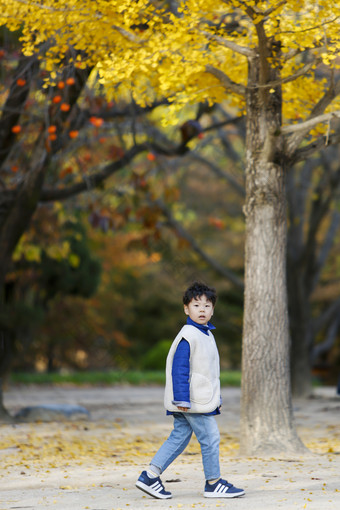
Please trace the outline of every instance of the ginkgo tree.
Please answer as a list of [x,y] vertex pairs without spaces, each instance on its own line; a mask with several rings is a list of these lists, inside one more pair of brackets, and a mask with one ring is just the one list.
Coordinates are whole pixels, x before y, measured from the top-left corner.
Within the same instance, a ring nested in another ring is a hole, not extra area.
[[47,78],[52,85],[57,78],[56,69],[69,54],[71,47],[77,51],[74,64],[80,69],[92,69],[99,77],[109,99],[130,96],[143,107],[162,97],[167,97],[170,104],[164,115],[164,124],[173,124],[185,104],[225,102],[235,111],[247,118],[246,157],[246,196],[244,210],[246,220],[245,275],[245,301],[243,342],[241,450],[248,454],[281,451],[299,452],[304,449],[293,427],[289,371],[289,343],[286,280],[286,218],[285,185],[286,176],[293,164],[311,155],[322,146],[329,145],[340,139],[335,124],[340,115],[340,88],[338,55],[340,47],[340,6],[338,2],[302,0],[263,1],[219,0],[160,1],[154,0],[97,0],[48,0],[32,2],[21,0],[6,0],[1,7],[0,22],[12,30],[21,29],[25,53],[29,56],[45,47]]

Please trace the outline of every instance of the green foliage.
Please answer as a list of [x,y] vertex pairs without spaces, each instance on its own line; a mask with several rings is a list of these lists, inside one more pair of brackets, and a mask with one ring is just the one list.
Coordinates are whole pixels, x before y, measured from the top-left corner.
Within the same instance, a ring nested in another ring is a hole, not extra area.
[[46,295],[48,300],[58,293],[66,295],[77,295],[85,297],[90,297],[96,290],[100,281],[101,267],[100,262],[90,252],[87,240],[86,231],[80,222],[68,222],[66,225],[66,234],[65,239],[70,245],[71,253],[68,257],[57,260],[53,257],[50,257],[45,250],[41,256],[40,275],[39,283]]
[[[48,243],[42,248],[40,260],[31,262],[26,259],[16,262],[17,273],[13,273],[15,277],[11,298],[7,305],[9,312],[9,328],[12,332],[14,338],[15,356],[14,364],[15,368],[28,369],[33,367],[44,358],[49,369],[54,369],[55,355],[55,350],[69,354],[68,350],[76,338],[75,330],[85,338],[89,331],[82,331],[80,322],[72,316],[73,325],[67,322],[68,317],[64,316],[60,313],[51,314],[53,318],[49,327],[49,332],[45,332],[46,320],[50,317],[51,307],[59,313],[58,304],[61,299],[65,307],[69,296],[73,296],[77,298],[89,298],[96,290],[100,281],[101,265],[98,259],[93,256],[90,249],[86,231],[79,220],[65,222],[60,231],[54,231],[52,221],[50,229],[54,236],[59,236],[60,245],[68,243],[69,249],[66,257],[55,257],[55,253],[48,250]],[[74,351],[80,348],[74,343]],[[41,234],[42,242],[44,237],[42,228]],[[35,225],[35,229],[39,234],[39,229]],[[63,333],[57,337],[58,331]],[[68,328],[63,328],[68,323]]]
[[160,370],[165,369],[166,359],[168,353],[173,340],[161,340],[154,345],[144,356],[141,361],[141,365],[144,370]]
[[[85,385],[89,384],[98,385],[127,384],[135,385],[156,384],[164,385],[165,381],[165,375],[164,370],[160,371],[126,371],[111,370],[107,371],[91,371],[77,372],[55,373],[39,373],[13,372],[10,377],[10,382],[14,384],[68,384]],[[240,371],[221,371],[221,386],[240,386],[241,380],[241,375]]]
[[37,327],[42,321],[44,317],[44,311],[43,307],[36,304],[37,303],[32,303],[27,300],[21,300],[16,302],[9,308],[10,318],[10,325],[16,324],[17,330],[24,331]]

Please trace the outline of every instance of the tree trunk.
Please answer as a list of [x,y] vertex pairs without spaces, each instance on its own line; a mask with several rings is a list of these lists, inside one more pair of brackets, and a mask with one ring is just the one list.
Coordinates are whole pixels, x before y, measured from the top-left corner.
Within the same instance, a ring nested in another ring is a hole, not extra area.
[[289,332],[286,281],[286,239],[287,231],[286,218],[285,177],[280,158],[282,148],[279,134],[281,121],[281,88],[275,89],[274,93],[265,88],[258,87],[259,83],[277,79],[278,70],[264,69],[265,64],[256,58],[249,61],[247,100],[247,133],[246,202],[244,210],[246,218],[245,277],[245,299],[242,364],[241,439],[241,453],[247,455],[266,455],[303,452],[305,448],[298,437],[293,426],[289,358]]
[[13,423],[14,421],[14,419],[10,415],[6,409],[3,404],[3,394],[2,385],[2,381],[0,378],[0,424],[3,423]]
[[[0,339],[2,340],[0,366],[0,384],[3,375],[10,370],[10,356],[11,348],[10,327],[7,323],[7,303],[5,294],[6,276],[9,266],[10,268],[12,254],[19,239],[26,229],[36,209],[40,195],[43,182],[46,165],[47,155],[45,150],[37,147],[35,164],[31,170],[25,177],[18,192],[15,200],[8,209],[0,227]],[[2,398],[2,387],[0,387],[0,418],[7,422],[9,416],[3,405]]]
[[292,393],[294,397],[303,398],[310,396],[312,392],[311,361],[311,351],[310,330],[311,318],[309,312],[309,298],[304,291],[304,284],[302,280],[304,276],[304,272],[297,262],[290,261],[288,257],[287,265],[288,273],[288,284],[289,308],[291,343],[291,352],[290,356],[291,376]]
[[7,331],[1,328],[0,335],[0,423],[6,423],[14,421],[5,408],[3,402],[3,379],[6,374],[9,370],[11,357],[11,340],[9,335]]
[[307,398],[311,396],[313,392],[312,380],[311,351],[308,340],[309,336],[306,330],[307,324],[300,323],[302,324],[296,324],[296,327],[291,328],[292,345],[291,350],[291,375],[292,393],[295,398]]
[[308,200],[307,196],[312,184],[311,183],[316,161],[309,160],[304,163],[301,171],[295,168],[287,173],[287,194],[289,214],[289,227],[287,239],[287,270],[288,302],[291,340],[291,357],[290,361],[292,392],[295,397],[305,397],[310,395],[312,390],[311,381],[310,348],[311,342],[310,338],[311,328],[310,292],[308,292],[308,282],[314,278],[314,271],[308,276],[306,269],[312,265],[308,261],[311,257],[315,260],[314,249],[311,253],[307,251],[305,242],[306,230],[305,220]]

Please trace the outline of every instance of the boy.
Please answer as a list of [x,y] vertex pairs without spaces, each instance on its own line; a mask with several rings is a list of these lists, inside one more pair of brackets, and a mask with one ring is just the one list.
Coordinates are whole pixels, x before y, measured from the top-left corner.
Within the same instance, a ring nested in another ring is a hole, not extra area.
[[168,414],[174,414],[174,427],[170,435],[153,458],[148,470],[142,472],[136,483],[137,487],[153,497],[160,499],[168,499],[172,497],[171,493],[165,490],[159,475],[184,451],[194,431],[200,445],[206,482],[204,492],[204,497],[217,498],[231,498],[242,496],[245,492],[220,478],[219,457],[219,448],[220,436],[214,415],[220,414],[219,410],[221,403],[219,373],[219,357],[212,330],[214,326],[209,322],[213,314],[217,297],[215,289],[195,281],[186,291],[183,297],[184,311],[187,316],[187,324],[180,330],[169,351],[166,364],[166,380],[164,404]]

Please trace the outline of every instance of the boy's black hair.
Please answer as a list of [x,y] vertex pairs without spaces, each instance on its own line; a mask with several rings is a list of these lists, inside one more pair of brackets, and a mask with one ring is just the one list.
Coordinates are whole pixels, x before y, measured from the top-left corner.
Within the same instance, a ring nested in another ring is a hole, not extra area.
[[210,300],[214,307],[217,300],[217,294],[215,288],[207,286],[203,283],[196,281],[189,286],[185,292],[183,296],[183,304],[188,305],[192,299],[196,299],[204,294],[209,302]]

